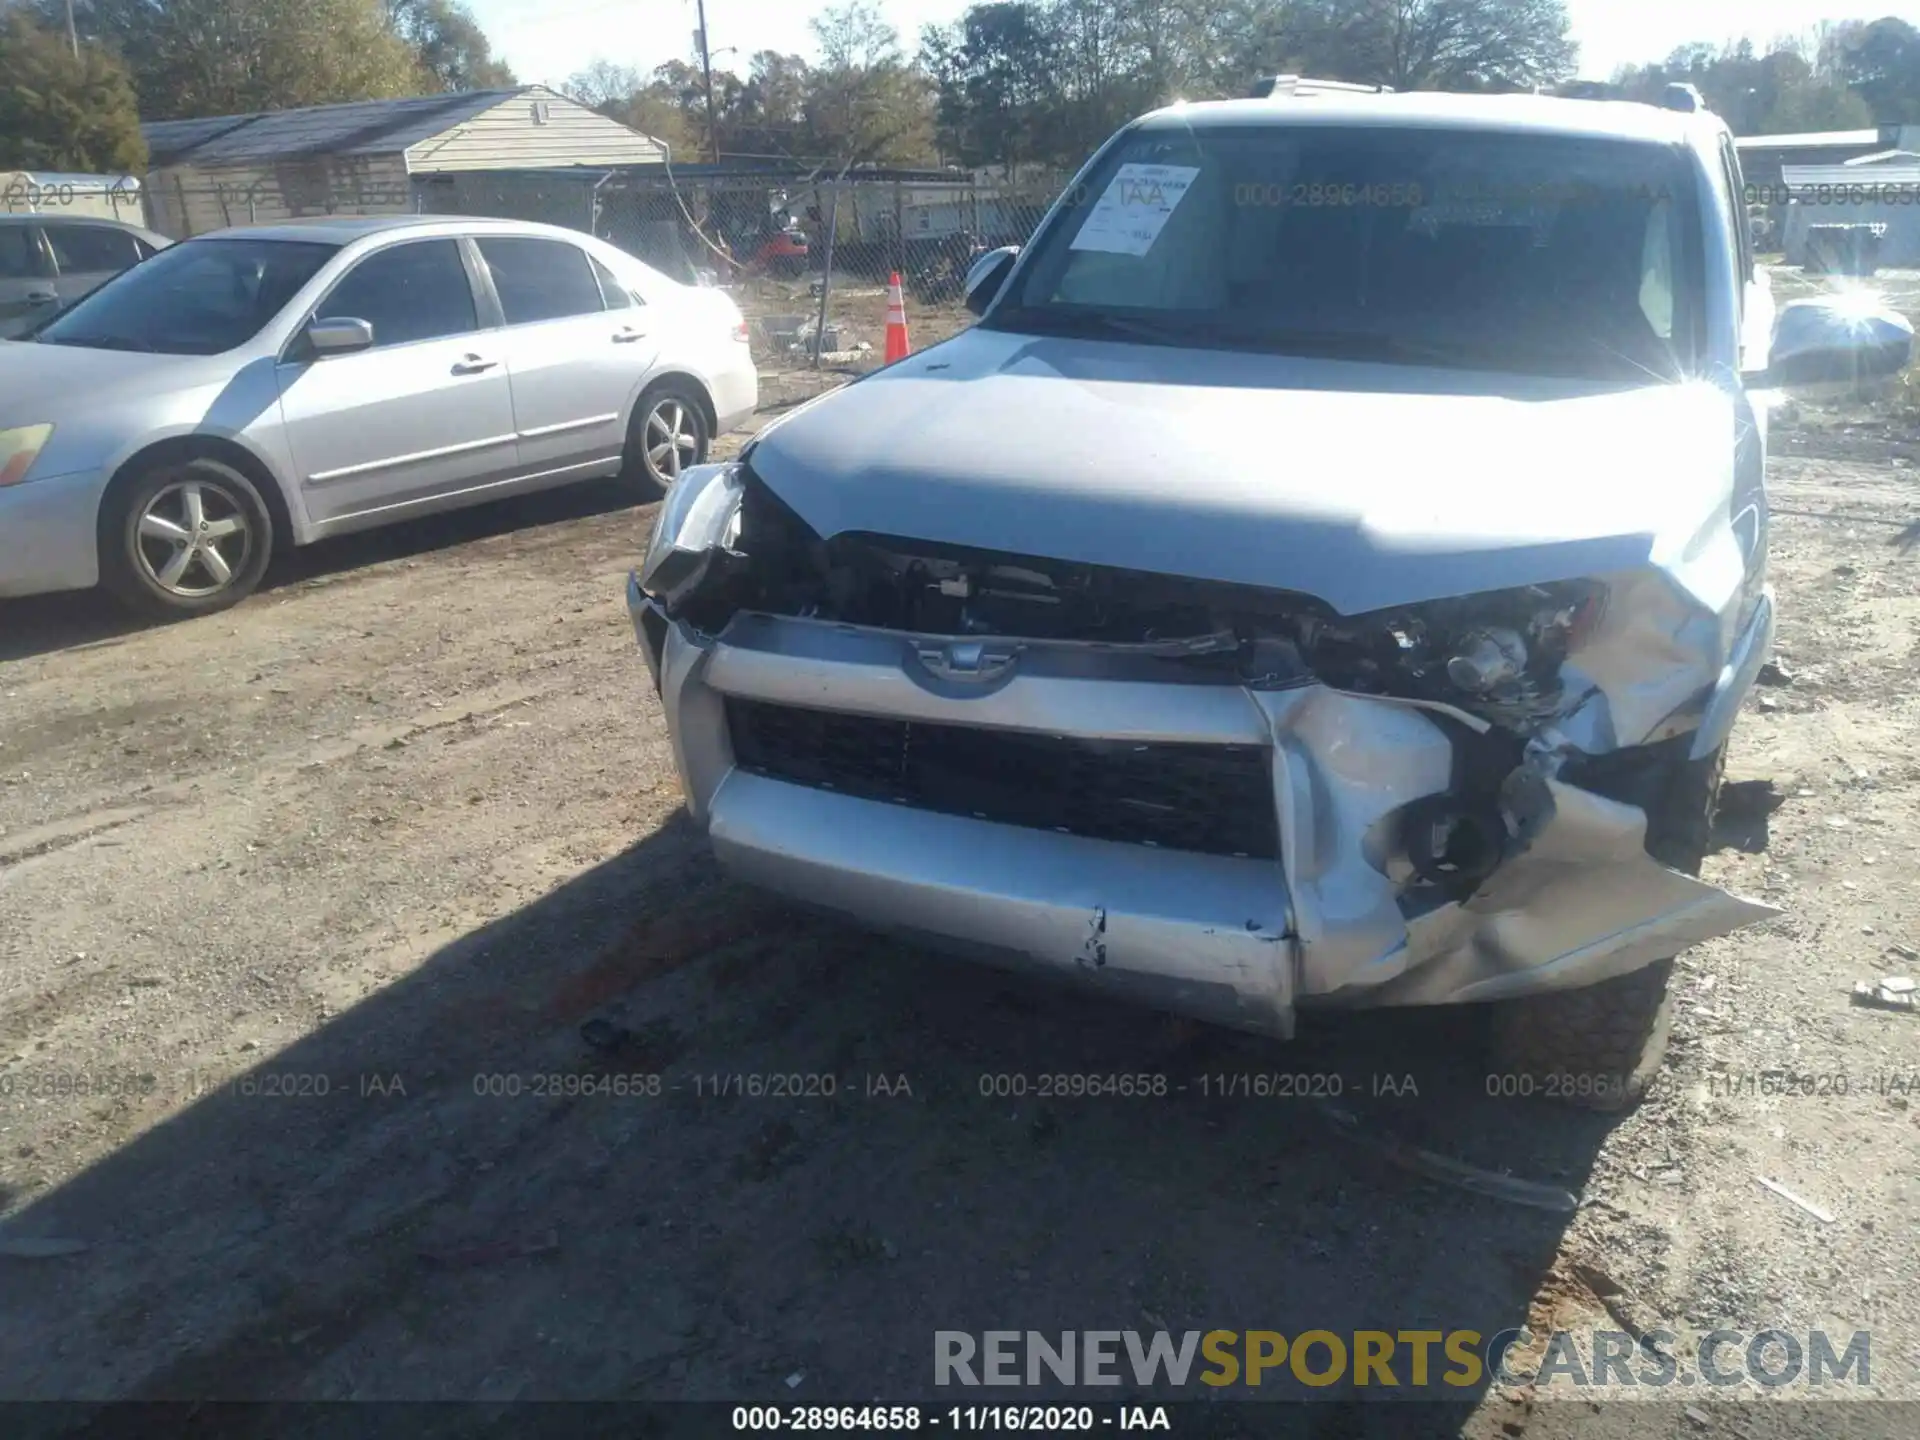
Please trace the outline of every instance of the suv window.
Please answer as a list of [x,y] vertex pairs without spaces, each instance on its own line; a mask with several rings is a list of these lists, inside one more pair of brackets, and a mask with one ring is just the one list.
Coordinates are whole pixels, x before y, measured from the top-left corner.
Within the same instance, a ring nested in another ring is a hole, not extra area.
[[116,273],[137,263],[144,257],[134,237],[125,232],[98,226],[49,224],[44,229],[56,262],[63,273]]
[[410,241],[377,252],[356,265],[316,309],[317,319],[350,318],[364,320],[372,326],[375,347],[387,347],[477,331],[478,321],[471,283],[455,239]]
[[575,245],[545,239],[497,236],[478,239],[477,245],[492,275],[507,325],[519,325],[601,312],[605,307],[599,284],[586,253]]
[[38,277],[42,272],[33,230],[26,225],[0,225],[0,279],[21,279]]
[[1157,343],[1639,382],[1691,372],[1697,353],[1701,247],[1693,170],[1674,148],[1631,141],[1567,136],[1382,127],[1270,126],[1141,131],[1125,137],[1033,243],[1019,280],[984,323],[1010,331],[1077,334]]

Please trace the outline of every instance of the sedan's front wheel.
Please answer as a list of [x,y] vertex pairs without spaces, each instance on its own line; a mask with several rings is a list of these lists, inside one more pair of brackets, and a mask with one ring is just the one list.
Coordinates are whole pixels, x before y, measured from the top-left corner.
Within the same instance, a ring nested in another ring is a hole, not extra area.
[[703,408],[697,399],[679,384],[669,382],[644,394],[637,404],[628,442],[625,472],[632,480],[648,482],[661,492],[675,481],[683,469],[706,461],[711,440]]
[[134,610],[163,619],[214,613],[237,603],[256,588],[270,560],[273,538],[271,517],[256,487],[241,472],[208,458],[151,466],[109,499],[101,524],[101,584]]

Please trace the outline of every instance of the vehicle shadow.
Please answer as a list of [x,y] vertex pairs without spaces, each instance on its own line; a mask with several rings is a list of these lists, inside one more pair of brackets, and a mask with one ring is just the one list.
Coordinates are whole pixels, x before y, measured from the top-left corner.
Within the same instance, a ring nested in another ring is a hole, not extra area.
[[[325,540],[277,554],[260,586],[260,594],[474,543],[513,533],[610,514],[652,501],[616,480],[607,478],[392,524],[383,528]],[[99,589],[0,601],[0,663],[112,641],[164,623],[133,615]]]
[[578,483],[397,523],[377,529],[323,540],[277,555],[261,587],[262,593],[391,561],[407,559],[517,532],[614,513],[654,501],[616,478]]
[[[1610,1126],[1607,1119],[1494,1096],[1475,1057],[1475,1011],[1310,1019],[1290,1046],[1190,1025],[1080,992],[960,963],[794,911],[722,879],[690,825],[680,818],[516,912],[473,931],[237,1080],[165,1073],[142,1083],[191,1103],[5,1220],[5,1236],[80,1238],[86,1253],[9,1266],[0,1329],[0,1399],[644,1399],[969,1401],[1054,1398],[1068,1393],[936,1389],[934,1331],[1473,1330],[1486,1337],[1527,1322],[1571,1216],[1474,1195],[1401,1168],[1322,1124],[1300,1090],[1337,1098],[1363,1137],[1388,1137],[1578,1193]],[[1309,1392],[1277,1371],[1263,1389],[1186,1387],[1184,1398],[1333,1400],[1276,1410],[1260,1434],[1406,1435],[1412,1411],[1340,1385]],[[351,1412],[265,1410],[198,1416],[203,1435],[359,1434]],[[1450,1434],[1488,1382],[1460,1371],[1443,1387],[1437,1346],[1429,1391]],[[142,1100],[91,1100],[137,1123]],[[527,1417],[502,1412],[500,1434],[524,1433]],[[1172,1398],[1133,1386],[1097,1398]]]

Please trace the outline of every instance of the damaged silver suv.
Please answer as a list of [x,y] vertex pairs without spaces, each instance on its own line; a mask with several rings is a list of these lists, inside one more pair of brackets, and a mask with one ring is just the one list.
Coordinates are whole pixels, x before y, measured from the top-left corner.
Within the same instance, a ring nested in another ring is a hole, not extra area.
[[1912,329],[1855,301],[1773,306],[1750,252],[1732,137],[1711,114],[1538,96],[1333,95],[1176,106],[1131,123],[1102,148],[1021,250],[987,255],[970,278],[976,327],[791,413],[729,463],[689,470],[669,494],[627,601],[663,703],[690,812],[736,875],[860,920],[995,961],[1035,965],[1198,1017],[1287,1037],[1298,1008],[1491,1003],[1496,1069],[1573,1078],[1572,1098],[1616,1106],[1639,1096],[1664,1051],[1672,956],[1774,912],[1697,880],[1735,713],[1770,650],[1764,392],[1787,384],[1891,373],[1909,360]]

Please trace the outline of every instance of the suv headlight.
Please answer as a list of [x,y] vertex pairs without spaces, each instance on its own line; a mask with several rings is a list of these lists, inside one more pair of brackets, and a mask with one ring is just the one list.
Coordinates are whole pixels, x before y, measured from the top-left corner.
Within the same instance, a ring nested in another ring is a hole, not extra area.
[[54,433],[54,427],[48,423],[0,430],[0,488],[24,481],[42,451]]
[[716,549],[727,547],[737,538],[744,487],[739,464],[728,463],[697,466],[684,471],[671,487],[658,512],[655,528],[638,575],[642,590],[671,610],[675,602],[697,585]]
[[1560,666],[1594,634],[1606,612],[1608,593],[1601,583],[1578,580],[1462,596],[1390,612],[1309,622],[1303,636],[1305,657],[1321,677],[1340,688],[1447,702],[1498,725],[1522,730],[1559,712],[1563,703]]

